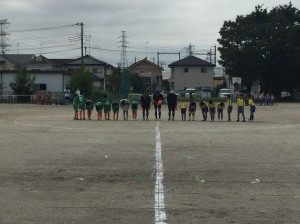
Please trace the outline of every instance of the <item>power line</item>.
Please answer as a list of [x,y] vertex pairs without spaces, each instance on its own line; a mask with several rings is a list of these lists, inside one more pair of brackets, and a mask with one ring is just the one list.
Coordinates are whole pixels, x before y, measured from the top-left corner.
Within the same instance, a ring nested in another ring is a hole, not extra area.
[[14,30],[10,31],[11,33],[16,32],[26,32],[37,31],[50,30],[57,29],[70,28],[76,26],[78,26],[78,24],[73,24],[71,25],[66,25],[62,26],[50,27],[40,28],[30,29],[18,30]]

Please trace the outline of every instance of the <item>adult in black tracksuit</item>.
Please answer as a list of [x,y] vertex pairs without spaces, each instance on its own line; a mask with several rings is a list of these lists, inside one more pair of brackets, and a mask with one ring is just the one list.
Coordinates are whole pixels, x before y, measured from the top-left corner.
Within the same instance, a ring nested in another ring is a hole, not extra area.
[[143,120],[145,120],[145,111],[146,113],[146,120],[148,120],[149,113],[149,109],[151,104],[151,99],[149,95],[145,92],[141,97],[140,102],[143,112]]
[[[163,95],[158,91],[156,91],[153,96],[154,103],[155,115],[156,120],[157,118],[157,109],[159,113],[159,119],[161,119],[161,105],[164,99]],[[161,100],[161,104],[160,102]]]
[[169,119],[167,120],[171,120],[171,111],[172,113],[172,120],[174,120],[175,112],[175,110],[177,106],[177,95],[172,91],[171,90],[167,97],[168,110],[169,112],[168,111]]

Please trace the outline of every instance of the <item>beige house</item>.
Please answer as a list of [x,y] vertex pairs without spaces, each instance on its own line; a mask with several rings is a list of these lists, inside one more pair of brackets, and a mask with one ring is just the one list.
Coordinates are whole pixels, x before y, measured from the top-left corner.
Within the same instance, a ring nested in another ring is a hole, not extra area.
[[171,89],[176,90],[174,91],[184,90],[188,88],[194,88],[198,91],[206,89],[213,90],[213,85],[214,69],[215,65],[209,62],[203,60],[194,56],[189,56],[187,57],[172,63],[168,65],[171,70],[171,77],[169,81]]
[[131,74],[137,74],[143,78],[144,84],[146,88],[146,91],[152,93],[157,89],[161,90],[162,84],[162,74],[163,68],[150,61],[145,58],[129,66],[128,69],[129,70]]

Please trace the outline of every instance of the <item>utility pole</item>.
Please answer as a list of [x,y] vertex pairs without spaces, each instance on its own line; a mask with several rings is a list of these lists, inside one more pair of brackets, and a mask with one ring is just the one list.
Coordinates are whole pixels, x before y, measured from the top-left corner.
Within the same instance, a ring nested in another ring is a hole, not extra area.
[[81,64],[83,67],[83,25],[84,25],[82,21],[79,25],[81,26]]
[[6,43],[6,42],[8,34],[9,35],[5,30],[9,24],[7,21],[7,19],[3,19],[5,20],[0,20],[0,42],[1,54],[5,54],[7,46],[11,46]]

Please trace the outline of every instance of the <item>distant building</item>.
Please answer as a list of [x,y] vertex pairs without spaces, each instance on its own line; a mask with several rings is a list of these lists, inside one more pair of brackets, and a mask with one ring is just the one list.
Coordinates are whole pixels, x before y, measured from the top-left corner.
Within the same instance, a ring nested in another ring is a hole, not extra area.
[[213,83],[214,69],[215,65],[211,63],[194,56],[189,56],[187,57],[172,63],[168,65],[171,70],[171,77],[169,80],[171,89],[176,91],[183,90],[189,88],[194,88],[198,91],[206,89],[213,90]]
[[162,81],[163,79],[162,74],[163,68],[150,61],[145,58],[129,66],[128,69],[129,70],[131,74],[137,74],[144,79],[143,80],[147,92],[152,93],[157,89],[161,90],[162,88]]
[[112,66],[89,55],[84,56],[83,58],[73,59],[49,59],[41,55],[37,56],[33,54],[5,54],[0,56],[0,94],[7,95],[12,93],[12,89],[10,88],[10,84],[13,80],[19,68],[25,66],[31,75],[35,77],[35,84],[36,90],[40,91],[63,92],[70,80],[71,73],[81,68],[83,62],[85,69],[93,73],[95,78],[94,83],[95,86],[101,86],[105,87],[105,78],[110,72]]

